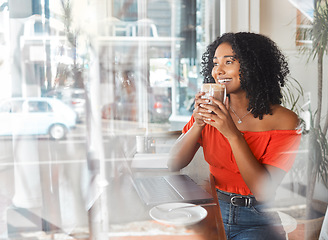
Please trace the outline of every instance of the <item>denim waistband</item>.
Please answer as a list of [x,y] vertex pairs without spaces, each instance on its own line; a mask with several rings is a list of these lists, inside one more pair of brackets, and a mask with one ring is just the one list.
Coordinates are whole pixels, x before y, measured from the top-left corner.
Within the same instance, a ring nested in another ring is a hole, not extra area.
[[251,207],[263,203],[258,202],[255,198],[255,197],[251,195],[246,195],[248,196],[233,193],[225,192],[221,190],[217,189],[216,190],[218,198],[219,199],[229,203],[235,206],[247,207]]

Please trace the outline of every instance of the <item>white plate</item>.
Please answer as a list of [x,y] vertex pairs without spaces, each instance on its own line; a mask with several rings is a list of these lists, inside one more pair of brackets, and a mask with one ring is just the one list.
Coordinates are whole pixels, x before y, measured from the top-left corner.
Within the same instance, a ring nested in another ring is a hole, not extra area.
[[[166,203],[168,204],[163,204],[152,208],[149,213],[152,218],[157,221],[165,224],[178,225],[189,225],[194,224],[204,219],[207,215],[207,210],[200,206],[194,206],[194,204],[186,203]],[[183,207],[185,206],[193,206],[195,207],[174,209],[171,211],[167,211],[172,208]]]

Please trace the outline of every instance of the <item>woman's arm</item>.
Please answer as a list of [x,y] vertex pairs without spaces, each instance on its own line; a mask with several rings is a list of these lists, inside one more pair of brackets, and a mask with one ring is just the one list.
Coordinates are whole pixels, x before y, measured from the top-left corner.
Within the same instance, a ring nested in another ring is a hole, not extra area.
[[191,162],[193,158],[200,146],[201,145],[197,142],[201,134],[203,127],[199,127],[195,123],[189,130],[188,132],[181,135],[177,140],[172,148],[170,152],[170,157],[168,163],[168,167],[170,171],[177,171],[185,167]]
[[202,113],[211,113],[206,109],[199,105],[207,103],[210,101],[207,99],[201,99],[205,92],[201,92],[196,94],[195,99],[195,107],[193,113],[194,122],[192,127],[185,133],[180,136],[172,148],[170,152],[170,157],[168,162],[168,166],[169,170],[173,171],[177,171],[185,167],[190,163],[198,149],[199,149],[200,145],[198,141],[201,136],[202,131],[205,126],[205,124]]
[[[244,138],[239,136],[235,138],[233,137],[229,139],[230,144],[238,166],[244,180],[258,200],[266,200],[273,197],[277,188],[286,174],[285,171],[277,167],[265,164],[260,164],[253,154]],[[262,120],[264,125],[270,129],[289,130],[293,130],[299,128],[299,118],[295,113],[279,105],[272,106],[273,115],[267,115],[266,121]],[[276,151],[281,151],[281,149],[276,149]]]
[[246,141],[240,133],[240,136],[232,137],[228,139],[237,164],[240,172],[245,182],[258,201],[265,201],[269,200],[273,198],[277,188],[282,180],[286,173],[286,172],[276,167],[269,165],[260,164],[251,151]]

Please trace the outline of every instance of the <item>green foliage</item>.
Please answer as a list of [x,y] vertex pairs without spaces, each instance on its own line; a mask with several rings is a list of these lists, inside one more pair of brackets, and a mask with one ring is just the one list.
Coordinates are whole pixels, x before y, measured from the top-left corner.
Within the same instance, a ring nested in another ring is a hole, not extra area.
[[316,178],[317,180],[321,178],[325,186],[328,188],[328,144],[327,139],[322,130],[320,126],[318,127],[314,127],[313,124],[314,126],[313,120],[311,120],[310,137],[310,144],[309,155],[311,163],[312,168],[311,170],[313,174]]
[[282,89],[282,93],[283,97],[282,102],[283,106],[293,111],[299,115],[301,110],[299,106],[298,105],[300,99],[304,96],[304,92],[302,87],[300,83],[294,78],[290,78],[289,81],[287,81],[285,85]]
[[314,18],[312,28],[308,28],[302,29],[300,33],[302,38],[305,39],[311,38],[312,42],[312,48],[306,45],[302,45],[300,49],[302,54],[308,55],[308,60],[314,59],[324,52],[328,53],[328,1],[317,1],[317,5],[314,9]]

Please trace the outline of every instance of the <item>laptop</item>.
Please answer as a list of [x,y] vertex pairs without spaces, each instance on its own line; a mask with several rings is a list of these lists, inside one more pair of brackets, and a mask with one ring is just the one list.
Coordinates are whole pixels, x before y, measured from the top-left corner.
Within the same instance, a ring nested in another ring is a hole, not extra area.
[[133,183],[139,196],[143,201],[147,205],[156,205],[165,203],[176,202],[185,202],[197,204],[210,202],[213,201],[212,195],[205,191],[202,187],[198,185],[187,175],[169,175],[165,176],[161,176],[141,177],[133,178]]

